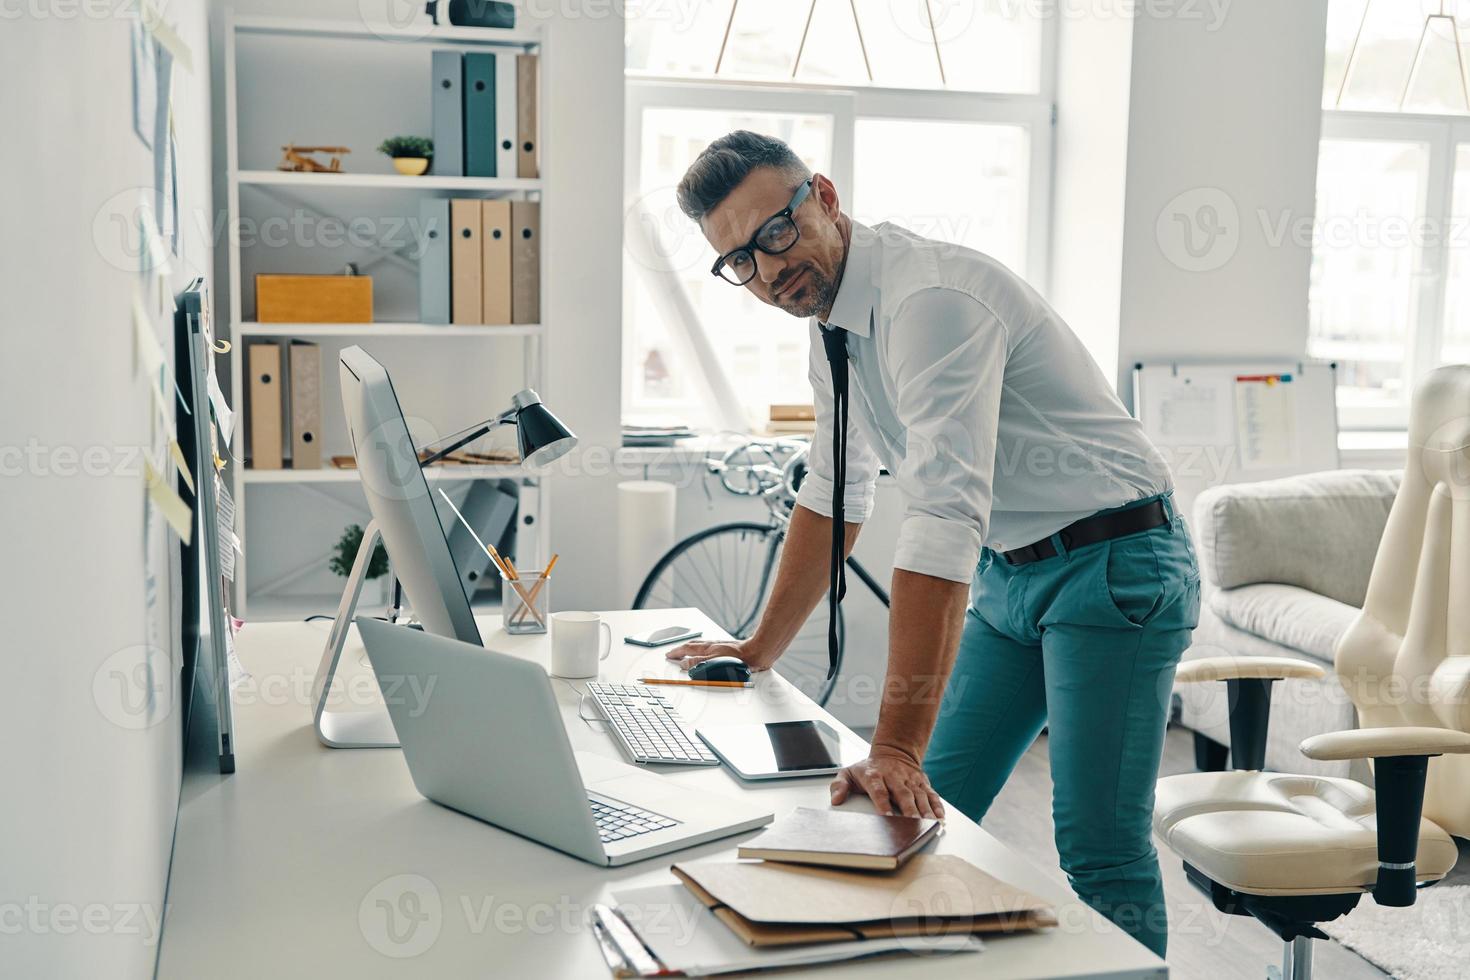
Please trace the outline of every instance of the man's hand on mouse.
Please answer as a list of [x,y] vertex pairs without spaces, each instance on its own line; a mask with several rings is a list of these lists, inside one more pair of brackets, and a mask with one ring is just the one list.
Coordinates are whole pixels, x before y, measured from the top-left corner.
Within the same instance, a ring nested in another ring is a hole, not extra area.
[[681,668],[687,671],[696,664],[721,656],[733,656],[743,661],[754,671],[769,670],[779,658],[779,654],[764,649],[754,644],[752,640],[695,640],[675,648],[666,653],[667,660],[678,661]]
[[869,796],[878,814],[944,818],[944,808],[941,798],[934,792],[920,763],[906,752],[874,744],[867,759],[840,770],[830,785],[831,805],[840,806],[855,790]]

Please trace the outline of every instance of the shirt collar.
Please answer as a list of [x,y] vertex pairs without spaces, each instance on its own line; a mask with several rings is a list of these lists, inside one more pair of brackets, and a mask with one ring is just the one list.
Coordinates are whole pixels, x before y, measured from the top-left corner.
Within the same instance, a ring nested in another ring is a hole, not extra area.
[[878,294],[873,278],[874,256],[876,237],[872,229],[853,220],[851,224],[850,242],[842,276],[827,325],[839,327],[863,337],[870,337],[872,313],[876,306]]

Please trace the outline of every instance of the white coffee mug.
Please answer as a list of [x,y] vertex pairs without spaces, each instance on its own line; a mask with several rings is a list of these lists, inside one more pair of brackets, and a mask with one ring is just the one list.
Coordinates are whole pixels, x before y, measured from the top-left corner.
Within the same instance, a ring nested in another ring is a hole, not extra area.
[[598,676],[600,662],[610,654],[612,645],[612,628],[596,613],[577,611],[565,611],[551,614],[552,653],[551,662],[551,674],[564,678],[589,678]]

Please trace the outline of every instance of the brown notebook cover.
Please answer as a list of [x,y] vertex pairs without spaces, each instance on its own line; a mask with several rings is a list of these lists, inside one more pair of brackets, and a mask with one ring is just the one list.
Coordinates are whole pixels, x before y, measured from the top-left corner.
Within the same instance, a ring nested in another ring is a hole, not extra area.
[[764,833],[739,848],[738,857],[843,867],[894,870],[939,832],[940,822],[934,819],[883,815],[826,808],[798,807],[789,815],[778,820]]
[[674,865],[672,871],[687,888],[747,945],[759,947],[904,936],[930,936],[955,932],[989,933],[1027,931],[1057,924],[1053,907],[1043,900],[998,880],[955,855],[920,855],[893,873],[848,870],[770,862],[702,862]]

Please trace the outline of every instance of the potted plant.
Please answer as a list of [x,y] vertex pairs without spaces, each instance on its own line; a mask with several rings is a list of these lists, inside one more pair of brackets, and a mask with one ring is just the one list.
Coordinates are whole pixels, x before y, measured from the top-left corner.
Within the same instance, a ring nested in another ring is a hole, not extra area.
[[[334,548],[334,553],[329,563],[329,567],[337,576],[345,578],[349,576],[363,540],[364,530],[359,524],[351,524],[345,528],[341,537]],[[388,557],[385,549],[380,541],[375,548],[369,560],[366,576],[369,581],[383,576],[389,569]]]
[[404,176],[418,176],[427,172],[433,153],[433,142],[429,138],[414,136],[395,136],[384,140],[377,149],[392,158],[395,169]]

